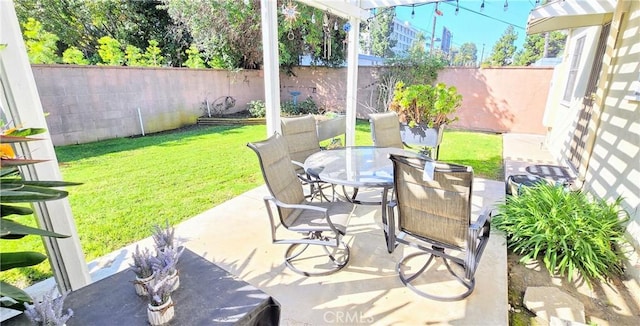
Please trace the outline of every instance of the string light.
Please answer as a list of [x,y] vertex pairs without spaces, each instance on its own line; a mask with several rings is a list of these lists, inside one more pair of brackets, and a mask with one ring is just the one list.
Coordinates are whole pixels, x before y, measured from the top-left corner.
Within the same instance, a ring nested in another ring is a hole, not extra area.
[[456,4],[455,15],[458,15],[459,11],[459,0],[456,0]]
[[508,9],[508,0],[505,0],[504,9],[504,11],[507,11]]
[[415,11],[414,7],[415,9],[415,5],[416,4],[412,5],[412,9],[411,16],[412,20],[415,16]]
[[480,7],[480,11],[483,11],[485,7],[485,3],[484,0],[483,0],[481,6]]

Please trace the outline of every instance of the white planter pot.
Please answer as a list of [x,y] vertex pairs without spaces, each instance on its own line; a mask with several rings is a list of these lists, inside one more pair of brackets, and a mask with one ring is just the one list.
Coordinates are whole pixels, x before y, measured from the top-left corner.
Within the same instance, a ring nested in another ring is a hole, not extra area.
[[168,276],[168,281],[170,282],[174,282],[171,290],[172,292],[178,289],[180,284],[180,282],[179,275],[177,270],[175,270],[175,272],[171,275]]
[[163,325],[167,324],[173,319],[175,315],[175,311],[173,303],[171,297],[167,302],[162,305],[158,306],[154,306],[148,303],[148,308],[147,312],[149,323],[154,326]]
[[145,296],[147,295],[147,291],[145,285],[145,284],[154,285],[152,284],[154,277],[153,273],[152,275],[146,278],[140,278],[136,276],[136,278],[134,282],[133,281],[136,293],[140,296]]
[[436,148],[435,147],[439,146],[442,141],[444,126],[440,126],[439,128],[429,128],[425,126],[421,125],[411,128],[406,124],[401,124],[400,127],[401,138],[403,142],[409,145],[417,145]]

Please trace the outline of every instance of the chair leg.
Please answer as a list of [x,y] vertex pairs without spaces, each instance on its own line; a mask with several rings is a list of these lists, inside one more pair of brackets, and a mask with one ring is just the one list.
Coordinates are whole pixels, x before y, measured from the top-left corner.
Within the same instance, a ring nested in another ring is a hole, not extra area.
[[[446,258],[426,252],[417,252],[403,257],[397,265],[397,269],[399,277],[403,284],[416,293],[424,297],[435,300],[444,301],[455,301],[463,299],[470,295],[474,289],[475,285],[475,279],[466,279],[454,272],[450,265],[450,262]],[[432,294],[419,289],[412,283],[415,280],[437,259],[434,258],[441,258],[443,261],[449,273],[453,275],[456,280],[466,288],[465,292],[451,296],[444,296]],[[414,258],[422,255],[430,255],[426,263],[416,272],[408,276],[402,269],[402,265]],[[444,249],[434,247],[433,250],[444,252]]]
[[[320,276],[332,274],[340,270],[346,266],[350,258],[350,248],[342,241],[340,241],[340,245],[337,247],[330,245],[323,245],[303,243],[295,243],[290,245],[287,249],[285,255],[285,264],[288,268],[297,273],[306,276]],[[295,266],[296,259],[300,261],[314,259],[313,254],[304,256],[301,255],[309,248],[316,248],[320,246],[324,252],[324,256],[329,259],[324,262],[329,263],[333,267],[326,270],[320,271],[305,271]],[[307,239],[312,239],[312,237],[308,237]],[[301,245],[303,247],[298,249]]]

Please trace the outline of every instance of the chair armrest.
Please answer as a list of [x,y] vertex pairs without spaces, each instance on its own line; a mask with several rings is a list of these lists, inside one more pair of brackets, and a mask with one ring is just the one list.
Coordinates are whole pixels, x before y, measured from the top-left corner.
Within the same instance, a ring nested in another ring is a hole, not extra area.
[[280,201],[273,197],[269,198],[275,205],[279,207],[293,209],[310,210],[318,212],[323,213],[324,216],[329,226],[334,233],[339,234],[339,230],[335,227],[328,214],[328,209],[321,207],[311,205],[303,204],[288,204]]
[[304,164],[298,161],[292,160],[291,159],[292,164],[293,164],[299,167],[304,169]]
[[493,210],[489,210],[488,208],[484,208],[480,214],[477,220],[470,226],[470,230],[471,230],[475,232],[479,232],[482,228],[490,226],[490,222],[492,217]]

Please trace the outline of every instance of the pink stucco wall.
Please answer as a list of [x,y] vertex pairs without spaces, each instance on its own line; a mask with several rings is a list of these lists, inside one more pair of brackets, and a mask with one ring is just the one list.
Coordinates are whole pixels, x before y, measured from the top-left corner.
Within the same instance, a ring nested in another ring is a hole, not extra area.
[[[33,65],[32,68],[44,110],[48,113],[47,121],[54,145],[67,145],[142,134],[138,112],[139,108],[145,134],[196,123],[196,118],[204,114],[201,103],[206,99],[212,102],[226,96],[234,97],[236,105],[230,112],[245,110],[248,102],[254,100],[264,100],[264,79],[262,71],[244,70],[237,72],[205,69],[51,65]],[[439,80],[450,85],[455,85],[463,96],[463,107],[458,111],[459,121],[450,127],[459,129],[543,134],[542,117],[552,72],[551,68],[450,68],[440,72]],[[280,95],[282,101],[291,100],[291,91],[300,91],[300,102],[310,96],[323,109],[340,112],[345,110],[347,68],[302,67],[294,69],[295,76],[280,75]],[[376,110],[372,105],[376,102],[378,77],[381,71],[379,67],[360,67],[358,74],[358,118],[368,119],[368,114]]]
[[449,85],[454,85],[463,96],[463,104],[458,113],[459,121],[451,126],[458,128],[465,129],[539,134],[544,135],[547,129],[541,124],[553,70],[552,68],[518,67],[512,68],[491,68],[487,69],[465,68],[449,68],[440,72],[438,80]]

